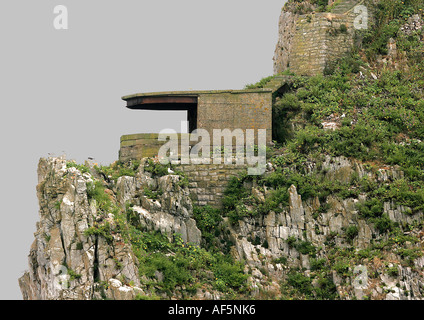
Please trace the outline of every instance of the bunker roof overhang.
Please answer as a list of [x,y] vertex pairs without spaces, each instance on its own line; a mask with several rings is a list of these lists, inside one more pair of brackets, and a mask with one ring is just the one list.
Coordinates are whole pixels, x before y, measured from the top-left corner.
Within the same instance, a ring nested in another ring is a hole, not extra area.
[[163,92],[139,93],[125,96],[121,98],[128,103],[126,107],[130,109],[162,110],[187,110],[187,105],[197,104],[199,96],[209,94],[222,94],[229,93],[233,94],[250,93],[272,93],[272,90],[268,89],[250,89],[246,90],[211,90],[189,91],[171,91]]

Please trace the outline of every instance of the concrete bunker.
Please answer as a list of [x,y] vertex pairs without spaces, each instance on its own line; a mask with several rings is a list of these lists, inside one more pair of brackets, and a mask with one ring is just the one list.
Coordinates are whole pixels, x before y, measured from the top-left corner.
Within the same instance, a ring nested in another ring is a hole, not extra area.
[[[214,129],[227,129],[231,130],[240,129],[244,131],[248,129],[266,129],[266,141],[269,145],[272,140],[272,89],[261,88],[263,89],[238,90],[179,91],[148,93],[140,93],[121,97],[126,103],[126,107],[133,110],[160,110],[164,112],[171,110],[187,111],[188,133],[178,133],[180,139],[190,139],[190,133],[199,128],[205,129],[212,136]],[[120,161],[127,161],[131,159],[139,159],[145,157],[156,157],[161,146],[166,142],[158,140],[159,133],[143,133],[139,134],[125,135],[121,137],[119,157]],[[189,143],[193,145],[197,142]]]
[[177,111],[186,111],[187,116],[188,128],[188,132],[194,131],[197,127],[197,112],[198,96],[170,95],[154,95],[152,96],[142,96],[133,98],[127,100],[127,108],[135,110],[151,110],[170,111],[168,110]]

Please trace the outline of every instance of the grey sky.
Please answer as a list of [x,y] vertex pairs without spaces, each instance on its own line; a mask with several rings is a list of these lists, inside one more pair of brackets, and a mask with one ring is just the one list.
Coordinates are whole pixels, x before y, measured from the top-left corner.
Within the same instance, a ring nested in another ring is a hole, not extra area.
[[[165,127],[178,129],[182,114],[127,110],[121,96],[133,93],[170,90],[239,89],[273,73],[272,60],[278,33],[278,19],[284,0],[222,0],[206,1],[202,0],[116,1],[49,0],[37,1],[3,0],[0,11],[1,55],[0,64],[2,125],[1,126],[2,155],[0,159],[2,171],[1,198],[2,210],[0,299],[22,299],[17,280],[27,268],[27,258],[38,218],[38,203],[36,197],[37,164],[40,157],[47,157],[49,152],[60,156],[64,150],[68,158],[82,162],[90,156],[105,165],[117,160],[120,135],[141,132],[158,132]],[[59,4],[67,6],[69,13],[69,30],[54,30],[53,25],[53,8]]]

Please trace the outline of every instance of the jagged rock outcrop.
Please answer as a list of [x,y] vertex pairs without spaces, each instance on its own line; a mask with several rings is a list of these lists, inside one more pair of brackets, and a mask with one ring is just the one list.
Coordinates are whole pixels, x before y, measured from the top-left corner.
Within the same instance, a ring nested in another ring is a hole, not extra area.
[[[40,159],[38,170],[38,179],[37,192],[40,208],[40,219],[29,256],[29,270],[18,280],[24,299],[36,300],[57,299],[134,299],[138,294],[143,295],[138,270],[138,262],[132,250],[131,245],[123,240],[119,232],[110,231],[105,237],[88,231],[94,226],[103,226],[107,223],[112,226],[116,223],[112,212],[101,212],[94,201],[89,199],[87,192],[87,185],[93,182],[93,175],[87,172],[83,173],[75,167],[68,167],[66,159],[62,158]],[[200,243],[201,234],[191,216],[192,205],[187,191],[177,185],[179,177],[170,175],[154,180],[150,174],[139,171],[136,177],[123,176],[118,179],[116,185],[107,185],[105,191],[111,200],[119,206],[124,207],[129,200],[137,205],[134,210],[139,213],[140,222],[145,224],[147,229],[158,230],[170,236],[174,233],[181,233],[183,239],[195,243]],[[148,199],[143,193],[144,187],[158,185],[164,193],[156,200]]]
[[183,241],[200,244],[201,238],[201,233],[197,227],[195,222],[191,216],[193,206],[188,191],[183,189],[178,186],[179,176],[175,175],[167,175],[154,180],[149,174],[144,172],[135,177],[122,176],[117,181],[117,192],[120,202],[124,204],[129,201],[133,203],[137,193],[141,192],[146,188],[160,189],[163,193],[160,199],[150,199],[146,196],[140,196],[139,200],[133,208],[134,211],[138,213],[140,224],[147,230],[159,230],[170,238],[176,233],[181,234]]
[[296,26],[297,15],[291,12],[283,11],[280,16],[279,21],[279,33],[278,40],[274,54],[273,60],[274,62],[274,74],[280,73],[286,70],[290,66],[289,61],[289,55],[292,50],[292,44]]
[[[318,250],[316,257],[328,260],[329,254],[333,248],[346,248],[353,247],[356,252],[369,249],[374,240],[383,241],[389,240],[387,235],[381,233],[373,224],[358,213],[357,204],[366,200],[366,194],[361,195],[359,199],[351,198],[343,199],[333,196],[328,196],[326,204],[320,202],[318,198],[303,201],[293,184],[289,189],[289,206],[278,213],[271,211],[266,215],[243,219],[231,227],[231,235],[235,245],[233,253],[238,259],[246,261],[249,268],[253,269],[250,280],[258,297],[260,288],[263,293],[269,290],[269,282],[273,283],[271,290],[278,294],[278,280],[283,278],[290,268],[298,268],[308,274],[311,269],[311,256],[303,252],[290,243],[290,238],[308,242]],[[375,260],[362,260],[363,266],[374,277],[362,286],[356,286],[354,277],[341,281],[336,271],[332,276],[340,297],[348,299],[360,299],[367,297],[392,300],[407,299],[422,299],[424,294],[424,280],[422,272],[423,257],[416,257],[410,266],[402,265],[400,256],[393,251],[386,252],[381,248],[382,258]],[[329,181],[348,181],[354,173],[361,177],[366,175],[378,182],[382,182],[391,179],[401,179],[404,173],[395,167],[380,169],[374,174],[364,168],[361,163],[341,157],[327,157],[322,166]],[[413,215],[404,214],[409,209],[386,201],[384,205],[384,212],[390,220],[400,225],[412,225],[421,221],[423,217],[422,211]],[[416,244],[408,243],[408,249],[423,250],[424,242],[420,234],[420,229],[404,229],[405,235],[413,235],[420,239]],[[351,226],[355,226],[355,237],[347,241],[346,230]],[[264,195],[258,197],[261,191],[253,186],[255,197],[265,199]],[[386,268],[396,268],[390,276]],[[327,205],[326,211],[319,211],[322,205]],[[362,265],[350,265],[351,270]]]

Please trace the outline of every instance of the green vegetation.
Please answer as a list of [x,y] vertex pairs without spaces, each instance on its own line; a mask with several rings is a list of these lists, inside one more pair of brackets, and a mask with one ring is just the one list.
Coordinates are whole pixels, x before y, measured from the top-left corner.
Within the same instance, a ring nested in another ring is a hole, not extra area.
[[392,277],[397,277],[399,274],[398,267],[399,266],[395,265],[391,267],[388,267],[387,269],[387,273]]
[[309,241],[296,239],[294,236],[290,236],[286,241],[289,245],[290,247],[294,248],[299,252],[302,254],[308,255],[315,256],[316,250],[316,249]]
[[222,227],[220,224],[222,220],[221,211],[217,209],[210,206],[199,207],[195,206],[193,210],[194,219],[196,220],[196,224],[202,234],[204,241],[206,247],[210,247],[216,245],[217,238],[222,234]]
[[69,282],[77,280],[81,278],[82,276],[82,275],[75,272],[75,271],[68,267],[68,266],[66,263],[66,262],[61,265],[65,268],[59,271],[59,274],[66,275],[70,276],[69,277],[65,284],[66,287],[69,287],[70,283]]
[[69,161],[66,163],[66,167],[69,168],[73,167],[77,169],[82,173],[89,173],[90,171],[88,166],[86,165],[78,164],[74,161]]
[[[402,1],[388,0],[382,0],[377,5],[377,9],[375,13],[375,25],[364,33],[364,37],[363,41],[365,48],[365,52],[369,59],[375,59],[378,54],[387,55],[387,43],[390,38],[396,38],[399,42],[400,48],[406,52],[408,52],[408,57],[413,62],[418,52],[422,52],[423,44],[419,40],[419,33],[414,33],[410,36],[405,36],[399,32],[401,25],[406,22],[409,17],[415,13],[422,13],[424,9],[424,3],[419,0],[406,0]],[[419,61],[421,64],[421,69],[423,66],[422,55]],[[410,48],[415,48],[411,51],[409,51]]]
[[124,163],[120,161],[117,161],[108,166],[99,165],[95,165],[94,168],[97,172],[103,176],[106,180],[117,181],[118,178],[122,176],[129,176],[134,177],[141,163],[141,160],[131,160],[131,161]]
[[80,279],[82,276],[82,275],[77,273],[73,270],[68,268],[67,271],[68,275],[70,276],[69,281],[72,281]]
[[111,234],[111,228],[109,223],[100,224],[95,223],[94,226],[91,227],[85,230],[84,233],[85,236],[90,236],[94,235],[96,236],[100,236],[104,237],[110,244],[113,240],[113,238]]
[[178,181],[178,185],[182,188],[188,187],[189,185],[189,181],[187,176],[184,172],[180,171],[174,169],[174,174],[179,176],[180,180]]
[[318,8],[317,10],[322,12],[327,11],[328,3],[328,1],[326,0],[312,0],[311,3],[316,5]]
[[159,162],[156,162],[151,159],[148,159],[148,162],[145,164],[144,169],[146,172],[150,172],[151,173],[155,176],[161,176],[168,175],[168,166],[164,165]]
[[275,76],[268,76],[263,78],[258,82],[254,84],[249,84],[245,86],[245,89],[257,89],[262,88],[271,81],[274,77]]
[[144,195],[148,198],[150,199],[157,200],[163,193],[164,192],[160,189],[156,190],[151,190],[151,189],[146,187],[144,190]]
[[[140,262],[140,276],[145,276],[152,280],[144,284],[153,290],[155,288],[170,295],[179,292],[182,297],[187,297],[195,293],[197,289],[205,285],[222,292],[228,297],[246,292],[246,282],[247,276],[243,271],[243,263],[235,262],[229,255],[225,255],[217,251],[208,250],[189,243],[184,243],[179,235],[175,235],[171,242],[163,235],[159,233],[145,232],[135,229],[130,228],[133,249]],[[156,276],[159,282],[153,280]],[[159,270],[160,275],[156,274]],[[208,272],[211,276],[207,276]]]
[[42,234],[44,235],[45,242],[48,243],[50,241],[51,237],[51,235],[49,235],[46,233]]
[[286,75],[295,75],[289,71],[285,71],[283,72],[278,74],[265,77],[258,81],[257,83],[253,84],[249,84],[245,85],[244,89],[260,89],[266,87],[266,86],[270,81],[279,76]]
[[[307,299],[330,300],[334,300],[338,298],[336,287],[332,280],[330,275],[325,273],[317,274],[310,276],[305,275],[297,269],[291,269],[287,276],[287,279],[281,285],[281,290],[283,294],[283,299]],[[315,286],[313,283],[314,280]]]
[[224,192],[224,196],[222,201],[223,205],[224,211],[229,218],[231,223],[233,223],[246,216],[249,214],[243,206],[238,206],[241,200],[247,198],[249,193],[243,186],[244,181],[251,178],[244,174],[237,177],[233,177],[229,182]]
[[346,236],[349,240],[353,240],[358,234],[358,227],[356,225],[352,225],[348,227],[347,227],[345,232]]
[[61,201],[57,201],[55,204],[55,208],[56,210],[60,210],[61,206]]
[[77,169],[82,173],[96,173],[104,178],[105,182],[116,182],[119,177],[124,176],[129,176],[134,177],[141,163],[141,160],[133,160],[124,163],[120,161],[116,161],[108,166],[101,165],[95,164],[93,166],[86,162],[84,165],[78,164],[74,161],[68,161],[66,164],[67,168],[73,167]]
[[312,4],[316,6],[318,12],[323,12],[327,11],[328,0],[312,0],[308,1],[298,0],[287,0],[285,7],[290,6],[291,10],[294,14],[306,14],[311,12],[312,10],[310,4]]
[[94,182],[88,182],[87,185],[87,196],[89,200],[93,200],[96,201],[96,207],[106,213],[112,209],[112,202],[111,195],[106,191],[107,189],[101,181],[97,180]]

